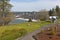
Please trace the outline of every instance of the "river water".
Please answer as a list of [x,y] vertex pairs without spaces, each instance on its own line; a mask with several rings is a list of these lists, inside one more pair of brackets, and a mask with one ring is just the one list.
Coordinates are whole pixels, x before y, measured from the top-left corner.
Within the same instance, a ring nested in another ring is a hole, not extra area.
[[[8,24],[18,24],[24,22],[28,22],[30,20],[28,19],[21,18],[17,18],[13,20]],[[37,22],[37,20],[32,19],[33,22]]]
[[16,19],[12,20],[9,24],[18,24],[24,22],[28,22],[26,20]]

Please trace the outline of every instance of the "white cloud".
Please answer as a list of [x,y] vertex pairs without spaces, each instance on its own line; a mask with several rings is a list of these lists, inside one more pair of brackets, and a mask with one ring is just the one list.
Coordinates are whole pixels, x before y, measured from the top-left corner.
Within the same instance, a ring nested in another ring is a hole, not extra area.
[[38,11],[42,9],[49,9],[55,7],[55,6],[60,4],[60,3],[57,2],[59,1],[38,1],[34,2],[11,2],[11,5],[12,3],[14,7],[11,9],[14,11]]

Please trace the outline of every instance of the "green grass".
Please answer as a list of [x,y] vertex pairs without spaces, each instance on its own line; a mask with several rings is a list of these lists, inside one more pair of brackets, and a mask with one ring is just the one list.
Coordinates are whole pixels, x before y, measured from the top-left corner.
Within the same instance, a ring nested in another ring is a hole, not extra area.
[[24,35],[28,32],[33,32],[31,31],[35,30],[40,27],[44,25],[50,24],[50,22],[25,22],[27,23],[16,24],[12,25],[2,26],[0,28],[0,40],[13,40]]

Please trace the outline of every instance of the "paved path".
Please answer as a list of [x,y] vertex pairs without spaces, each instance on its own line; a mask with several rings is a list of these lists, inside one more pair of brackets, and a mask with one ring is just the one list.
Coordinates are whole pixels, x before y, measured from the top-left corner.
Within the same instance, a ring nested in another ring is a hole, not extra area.
[[38,34],[36,33],[40,33],[40,31],[45,29],[51,26],[52,25],[49,25],[41,27],[34,31],[27,34],[23,37],[16,39],[17,40],[36,40],[31,36]]

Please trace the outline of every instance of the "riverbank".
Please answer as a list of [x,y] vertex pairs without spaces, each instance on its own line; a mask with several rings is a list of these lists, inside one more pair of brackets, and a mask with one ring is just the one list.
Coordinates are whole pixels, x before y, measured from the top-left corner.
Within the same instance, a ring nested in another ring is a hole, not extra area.
[[[29,19],[21,18],[15,18],[18,19],[28,21],[29,21]],[[33,22],[37,22],[37,20],[33,19],[32,20]]]

